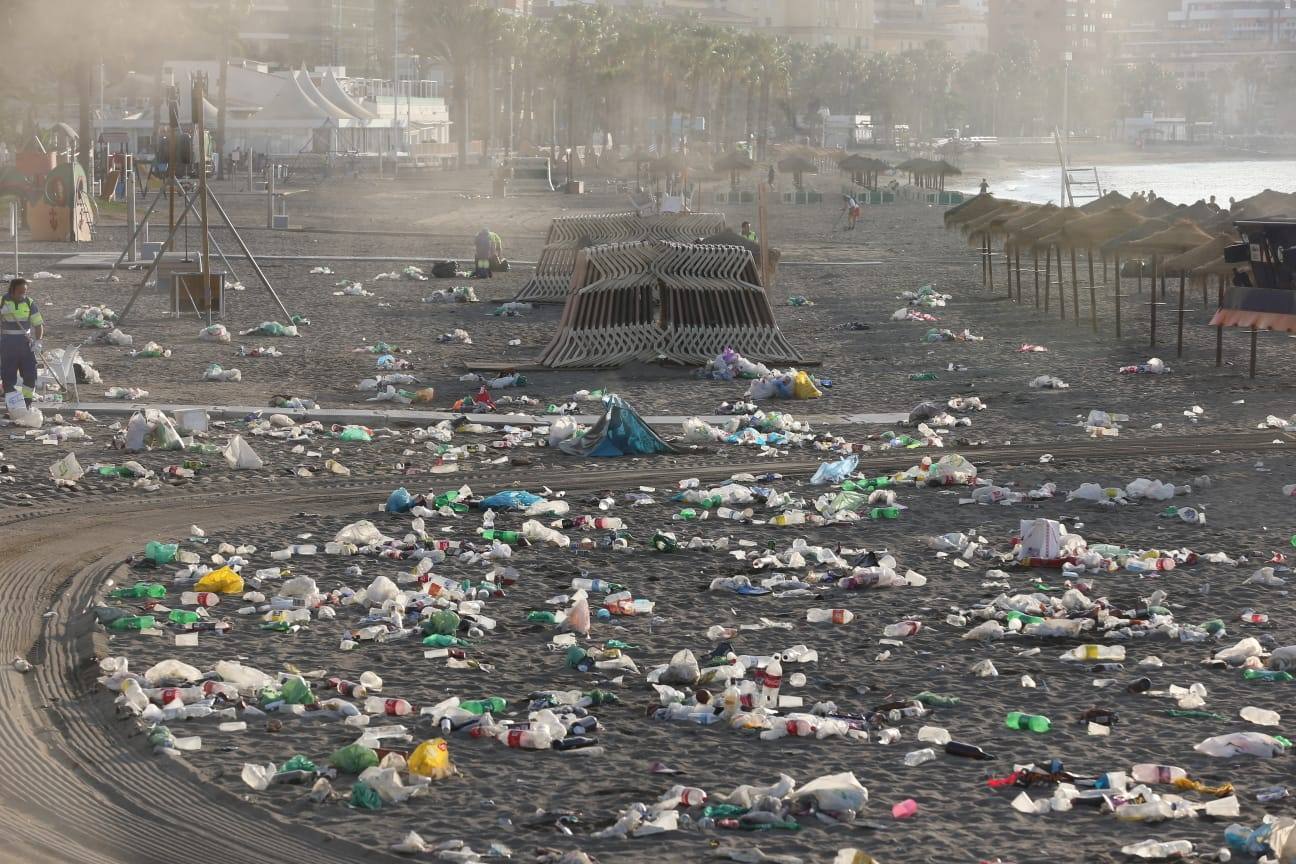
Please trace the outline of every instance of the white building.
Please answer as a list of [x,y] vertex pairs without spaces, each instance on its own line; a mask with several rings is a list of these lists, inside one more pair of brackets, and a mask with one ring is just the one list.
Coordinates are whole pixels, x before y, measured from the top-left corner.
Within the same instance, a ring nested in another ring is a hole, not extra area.
[[[235,60],[228,66],[225,150],[286,156],[306,152],[389,152],[395,147],[404,152],[421,149],[419,145],[449,144],[449,123],[446,101],[436,94],[436,82],[400,81],[395,99],[390,81],[347,78],[343,67],[270,71],[266,64]],[[154,78],[133,74],[105,90],[104,106],[94,124],[107,140],[121,144],[132,153],[149,154],[154,148],[154,101],[161,93]],[[162,66],[162,85],[174,84],[179,91],[180,122],[187,126],[192,122],[189,94],[189,78],[195,71],[208,74],[208,96],[203,120],[211,133],[216,131],[219,61],[169,61]],[[161,125],[166,125],[167,115],[164,105]]]

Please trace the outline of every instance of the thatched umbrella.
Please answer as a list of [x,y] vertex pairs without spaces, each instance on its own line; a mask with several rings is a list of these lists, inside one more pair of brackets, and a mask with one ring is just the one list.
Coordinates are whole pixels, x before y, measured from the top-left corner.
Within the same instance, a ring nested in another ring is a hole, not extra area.
[[[1057,206],[1050,203],[1042,205],[1030,205],[1003,224],[1002,229],[1005,235],[1004,245],[1006,249],[1011,248],[1016,262],[1018,289],[1018,301],[1021,302],[1020,244],[1014,241],[1014,235],[1021,230],[1042,221],[1058,211]],[[1039,303],[1039,285],[1038,248],[1032,248],[1035,304],[1038,309]]]
[[[1155,281],[1160,257],[1180,254],[1211,241],[1212,237],[1187,220],[1177,222],[1164,230],[1130,243],[1130,248],[1151,254],[1153,261],[1153,282],[1154,288],[1150,302],[1151,344],[1155,347],[1156,303]],[[1185,285],[1185,277],[1181,272],[1178,315],[1178,334],[1177,355],[1182,356],[1182,343]],[[1165,275],[1162,271],[1162,300],[1165,295]]]
[[1112,191],[1083,205],[1079,209],[1088,214],[1094,214],[1120,207],[1125,207],[1129,204],[1130,199],[1116,191]]
[[1287,194],[1268,189],[1260,193],[1235,203],[1228,214],[1234,219],[1257,219],[1276,216],[1296,216],[1296,194]]
[[1147,203],[1140,214],[1152,218],[1166,218],[1172,216],[1180,209],[1180,205],[1170,202],[1163,198],[1158,198]]
[[[1001,205],[1005,199],[1000,199],[989,193],[983,193],[969,198],[959,204],[947,209],[943,216],[944,225],[948,230],[965,221],[976,218]],[[904,170],[905,163],[896,166],[896,170]]]
[[[988,285],[993,286],[992,244],[995,236],[1002,233],[1002,227],[1005,222],[1021,213],[1024,205],[1019,202],[1005,201],[1001,206],[975,219],[962,223],[961,229],[968,238],[968,246],[973,246],[979,240],[985,259],[985,269]],[[1010,295],[1012,286],[1010,266],[1007,278],[1007,285]],[[1006,241],[1004,247],[1005,257],[1009,255]]]
[[945,177],[950,176],[960,176],[963,172],[958,168],[942,159],[931,164],[933,175],[938,181],[938,187],[939,191],[944,191],[945,183]]
[[818,167],[814,161],[801,155],[791,155],[780,159],[776,164],[778,170],[782,173],[789,173],[793,175],[794,185],[797,190],[803,189],[802,179],[803,175],[807,173],[817,173]]
[[754,169],[755,163],[745,152],[738,150],[731,150],[717,159],[713,165],[715,172],[720,173],[725,171],[730,172],[731,188],[737,190],[739,183],[739,173]]
[[1220,233],[1210,241],[1183,253],[1169,258],[1164,262],[1163,267],[1167,273],[1180,275],[1181,279],[1186,277],[1189,282],[1198,281],[1201,287],[1203,309],[1208,303],[1207,289],[1209,278],[1207,274],[1197,272],[1198,268],[1213,264],[1218,260],[1222,261],[1224,250],[1227,246],[1237,243],[1239,239],[1236,234]]
[[878,172],[885,169],[885,163],[861,154],[851,154],[844,157],[837,162],[838,169],[851,175],[852,182],[864,186],[876,186],[875,182],[870,184],[866,181],[870,177],[875,177]]
[[[1081,216],[1079,210],[1073,207],[1059,208],[1046,217],[1031,224],[1018,228],[1011,236],[1013,244],[1028,246],[1035,250],[1042,246],[1046,253],[1044,307],[1047,312],[1050,304],[1049,294],[1050,266],[1053,244],[1045,240],[1058,231],[1067,223]],[[1059,273],[1059,291],[1064,292],[1064,284],[1061,265],[1061,254],[1060,249],[1058,253]],[[1064,293],[1063,292],[1060,307],[1061,318],[1065,319],[1065,310]]]
[[[1075,251],[1080,248],[1086,249],[1089,280],[1091,308],[1091,326],[1096,332],[1097,328],[1096,304],[1097,300],[1093,259],[1094,249],[1110,238],[1123,234],[1145,220],[1120,206],[1089,213],[1065,225],[1059,232],[1058,245],[1071,251],[1073,270],[1073,299],[1078,305],[1078,289],[1075,276]],[[1120,330],[1120,304],[1119,261],[1117,261],[1118,278],[1115,304],[1118,339]],[[1103,254],[1104,276],[1106,281],[1106,256]]]
[[[1222,309],[1226,285],[1240,265],[1226,261],[1222,252],[1210,261],[1195,267],[1189,272],[1191,276],[1202,279],[1204,292],[1208,281],[1211,276],[1217,277],[1217,310]],[[1215,366],[1222,367],[1222,345],[1224,325],[1221,321],[1216,327],[1216,349]],[[1254,363],[1256,343],[1255,328],[1252,328],[1252,376],[1254,376]],[[1191,251],[1184,255],[1192,255]]]

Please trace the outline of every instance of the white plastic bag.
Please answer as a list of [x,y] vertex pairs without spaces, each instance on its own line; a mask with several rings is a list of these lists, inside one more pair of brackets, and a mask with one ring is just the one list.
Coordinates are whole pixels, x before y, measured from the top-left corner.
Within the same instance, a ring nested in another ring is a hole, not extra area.
[[241,436],[236,435],[229,443],[223,452],[223,456],[231,468],[242,470],[254,470],[262,468],[264,463],[251,447],[244,440]]

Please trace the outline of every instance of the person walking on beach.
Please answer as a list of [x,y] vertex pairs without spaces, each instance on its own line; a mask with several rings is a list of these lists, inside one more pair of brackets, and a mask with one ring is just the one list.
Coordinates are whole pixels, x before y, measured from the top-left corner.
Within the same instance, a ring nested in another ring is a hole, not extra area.
[[744,221],[741,225],[740,233],[743,238],[754,243],[758,242],[758,237],[751,224],[749,221]]
[[22,380],[21,394],[29,408],[32,401],[37,378],[36,355],[41,352],[44,331],[43,318],[36,304],[26,296],[28,281],[21,278],[14,278],[9,283],[8,289],[0,303],[0,390],[6,395],[15,388],[19,375]]
[[484,226],[474,239],[475,255],[475,261],[474,278],[492,278],[492,259],[497,258],[502,251],[502,243],[499,236]]
[[980,194],[984,195],[988,193],[989,187],[987,180],[983,178],[980,183],[979,190]]
[[771,164],[768,170],[768,185],[771,190],[773,189],[775,182],[775,167]]

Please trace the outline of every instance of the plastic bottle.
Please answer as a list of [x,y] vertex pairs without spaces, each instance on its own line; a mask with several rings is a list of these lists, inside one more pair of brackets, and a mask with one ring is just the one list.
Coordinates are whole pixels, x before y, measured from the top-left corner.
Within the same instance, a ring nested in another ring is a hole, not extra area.
[[892,638],[904,638],[916,634],[922,629],[923,625],[921,621],[913,620],[905,620],[885,626],[883,633],[885,637]]
[[529,749],[550,749],[553,742],[552,734],[545,728],[541,727],[535,730],[525,729],[511,729],[501,732],[496,739],[510,748]]
[[1273,682],[1291,682],[1295,678],[1290,672],[1266,669],[1247,669],[1243,671],[1243,679],[1251,681],[1259,680]]
[[753,510],[749,508],[738,510],[725,506],[721,506],[716,509],[715,514],[717,518],[725,519],[735,521],[741,521],[750,520],[753,516]]
[[1239,618],[1242,622],[1261,625],[1269,623],[1269,617],[1267,614],[1255,612],[1254,610],[1246,610],[1240,614]]
[[593,579],[578,577],[572,579],[570,587],[574,590],[584,590],[588,592],[605,593],[613,593],[624,590],[624,586],[615,583],[600,579]]
[[166,586],[157,583],[137,582],[133,586],[117,589],[111,592],[110,597],[114,599],[160,599],[166,596]]
[[1132,766],[1131,775],[1137,782],[1148,784],[1173,784],[1176,780],[1188,778],[1186,770],[1178,767],[1148,763],[1143,763]]
[[471,714],[479,716],[486,714],[496,716],[502,713],[507,707],[506,699],[496,696],[478,700],[462,700],[459,704],[459,708]]
[[699,516],[698,512],[692,508],[686,508],[671,517],[673,521],[694,521],[698,520]]
[[213,592],[195,592],[188,591],[182,592],[180,601],[182,605],[196,605],[204,607],[212,607],[219,603],[219,595]]
[[384,714],[388,716],[406,716],[413,713],[413,707],[407,700],[398,698],[385,699],[380,697],[370,696],[365,699],[364,708],[365,712],[371,714]]
[[328,679],[328,683],[340,694],[347,697],[357,699],[364,699],[368,696],[368,691],[362,684],[340,678],[335,676]]
[[497,541],[510,545],[517,545],[523,540],[521,532],[492,529],[478,529],[480,534],[483,539]]
[[762,707],[769,709],[777,709],[782,675],[782,664],[776,657],[765,666],[761,684],[760,703]]
[[1124,646],[1115,645],[1085,644],[1076,647],[1062,655],[1061,659],[1068,660],[1095,661],[1122,661],[1126,658]]
[[914,767],[936,759],[936,754],[934,750],[930,748],[925,748],[907,753],[904,758],[904,764],[910,767]]
[[944,745],[944,751],[949,755],[978,760],[993,760],[997,758],[977,746],[961,742],[951,740]]
[[127,616],[116,619],[108,625],[109,629],[120,632],[145,630],[152,629],[157,625],[154,617],[150,615],[142,616]]
[[891,810],[893,818],[897,820],[907,819],[917,814],[919,808],[917,803],[912,799],[907,799],[894,805]]
[[872,508],[869,513],[869,518],[875,520],[891,520],[899,518],[901,510],[897,507],[889,506],[887,507],[880,507]]
[[1148,839],[1134,844],[1130,844],[1122,847],[1121,852],[1127,855],[1140,858],[1157,860],[1172,858],[1182,858],[1191,854],[1194,848],[1193,842],[1187,840],[1159,841]]
[[789,510],[777,515],[770,520],[770,524],[781,527],[800,525],[805,524],[806,520],[806,515],[803,511],[797,510]]
[[1033,732],[1042,733],[1050,731],[1051,723],[1047,717],[1042,715],[1030,715],[1015,711],[1007,714],[1005,718],[1005,726],[1010,729],[1021,730],[1028,729]]
[[824,609],[820,608],[812,608],[807,610],[807,621],[811,623],[849,624],[854,618],[854,614],[849,610],[841,608]]
[[654,549],[659,552],[675,552],[678,548],[678,542],[673,533],[660,531],[655,533],[651,539],[651,544]]
[[1280,725],[1281,717],[1278,712],[1273,711],[1251,706],[1247,706],[1240,709],[1239,714],[1245,720],[1256,725],[1271,727],[1276,727]]

